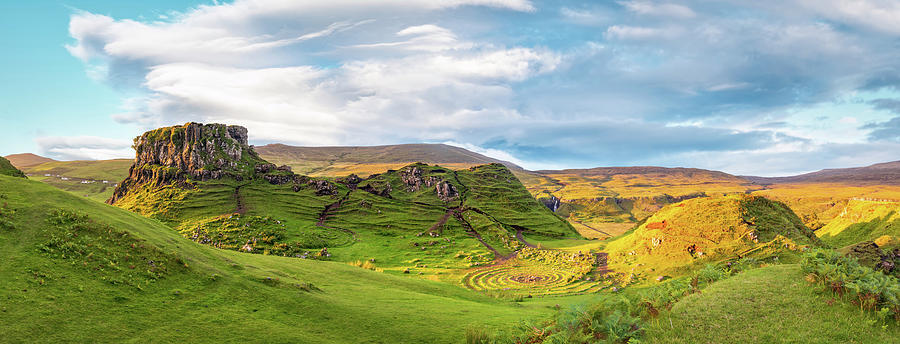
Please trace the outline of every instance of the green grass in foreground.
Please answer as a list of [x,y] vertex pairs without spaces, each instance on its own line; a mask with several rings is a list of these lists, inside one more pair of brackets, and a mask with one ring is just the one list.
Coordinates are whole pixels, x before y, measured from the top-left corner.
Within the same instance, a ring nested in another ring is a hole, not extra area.
[[[538,300],[515,303],[491,298],[448,284],[429,281],[410,276],[380,273],[340,263],[251,254],[213,248],[192,242],[155,220],[63,192],[39,182],[0,175],[0,204],[6,203],[1,215],[8,225],[0,226],[0,329],[3,342],[31,342],[38,339],[49,342],[287,342],[316,343],[460,343],[466,326],[485,323],[489,328],[501,328],[517,320],[545,316],[551,312],[548,302],[557,303],[561,300]],[[87,246],[91,242],[75,241],[70,248],[57,240],[50,252],[41,248],[57,238],[84,230],[101,239],[102,247]],[[158,257],[170,261],[170,268],[158,276],[134,272]],[[47,221],[58,208],[84,216],[72,221]],[[178,267],[182,260],[188,267]]]
[[818,288],[805,281],[798,265],[779,265],[747,271],[737,276],[712,284],[701,293],[687,296],[676,304],[672,310],[649,322],[644,342],[655,343],[897,343],[900,339],[900,328],[892,325],[884,329],[869,324],[876,316],[863,313],[856,307],[839,301],[833,301],[830,293],[820,292]]

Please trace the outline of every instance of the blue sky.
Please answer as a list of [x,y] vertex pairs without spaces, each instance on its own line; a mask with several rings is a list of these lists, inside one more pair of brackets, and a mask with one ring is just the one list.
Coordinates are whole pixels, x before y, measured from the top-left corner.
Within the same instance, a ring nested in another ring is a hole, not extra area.
[[900,3],[885,0],[695,1],[382,0],[364,1],[237,0],[232,2],[186,1],[40,1],[1,5],[2,42],[13,53],[1,54],[0,118],[5,129],[0,154],[33,152],[59,159],[96,159],[131,156],[130,139],[147,129],[193,121],[247,125],[254,144],[277,142],[299,145],[367,145],[438,141],[462,146],[536,169],[630,165],[686,166],[720,170],[736,174],[783,175],[828,168],[857,166],[900,159]]

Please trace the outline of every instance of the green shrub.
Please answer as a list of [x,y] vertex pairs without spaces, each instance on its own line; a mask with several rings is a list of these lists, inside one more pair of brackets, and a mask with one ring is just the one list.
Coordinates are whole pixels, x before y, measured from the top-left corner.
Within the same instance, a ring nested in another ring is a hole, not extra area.
[[860,310],[874,312],[882,319],[893,318],[895,323],[900,323],[900,282],[894,277],[861,265],[854,259],[846,257],[835,251],[822,249],[815,249],[803,254],[801,264],[803,271],[809,274],[809,280],[820,285],[843,300],[847,300],[858,306]]
[[492,340],[489,331],[484,328],[480,327],[471,327],[466,328],[466,332],[465,336],[467,344],[491,344]]
[[704,268],[699,271],[697,275],[700,281],[710,283],[720,280],[726,276],[726,272],[712,264],[707,264]]

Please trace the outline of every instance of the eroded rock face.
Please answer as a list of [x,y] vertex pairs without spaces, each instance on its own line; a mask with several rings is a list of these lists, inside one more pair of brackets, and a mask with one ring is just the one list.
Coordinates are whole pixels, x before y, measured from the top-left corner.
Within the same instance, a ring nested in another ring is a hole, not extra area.
[[453,185],[446,181],[441,181],[435,185],[436,192],[438,196],[441,200],[445,202],[449,202],[456,199],[459,195],[458,191]]
[[228,177],[240,180],[251,178],[258,164],[268,164],[258,156],[248,144],[248,133],[246,128],[238,126],[229,126],[222,124],[201,124],[192,122],[184,125],[169,127],[149,131],[134,139],[135,159],[129,171],[129,176],[117,186],[108,203],[112,204],[127,194],[129,190],[139,185],[149,184],[154,185],[186,185],[189,180],[203,181]]
[[543,198],[539,200],[548,208],[553,212],[556,212],[559,208],[561,203],[560,199],[555,196],[556,195],[551,195],[550,198]]
[[307,184],[314,187],[316,191],[316,196],[332,195],[336,195],[337,191],[336,186],[326,180],[308,180]]

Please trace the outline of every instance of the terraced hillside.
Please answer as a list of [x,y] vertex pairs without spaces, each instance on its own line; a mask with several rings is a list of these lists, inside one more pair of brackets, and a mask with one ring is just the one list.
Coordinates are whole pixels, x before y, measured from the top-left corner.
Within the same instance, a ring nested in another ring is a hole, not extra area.
[[0,175],[0,300],[0,320],[4,333],[3,342],[30,342],[37,338],[52,342],[124,342],[142,340],[203,343],[244,342],[387,343],[457,343],[468,325],[481,322],[497,328],[521,319],[546,315],[553,310],[538,302],[513,303],[476,294],[452,285],[429,281],[400,274],[380,273],[342,263],[243,253],[197,244],[156,220],[67,193],[40,182]]
[[605,248],[609,255],[610,266],[613,270],[633,273],[630,279],[636,281],[667,275],[679,275],[705,264],[746,256],[763,257],[779,253],[784,250],[795,251],[805,246],[818,246],[819,240],[786,205],[762,197],[742,195],[692,199],[667,206],[649,218],[635,230],[609,242]]
[[[363,179],[353,175],[342,178],[312,178],[295,174],[287,166],[277,167],[258,158],[245,141],[234,140],[226,133],[206,134],[206,130],[221,131],[220,127],[206,125],[196,129],[163,128],[164,136],[154,130],[138,139],[138,157],[129,178],[122,182],[110,202],[120,207],[162,220],[195,241],[221,248],[256,253],[351,262],[366,261],[388,272],[420,274],[455,281],[462,270],[506,257],[526,245],[521,233],[553,238],[578,237],[573,228],[534,199],[507,168],[500,164],[489,164],[456,171],[434,165],[414,164]],[[194,139],[184,136],[183,131],[199,130]],[[230,149],[232,158],[215,156]],[[205,153],[211,146],[217,154]]]

